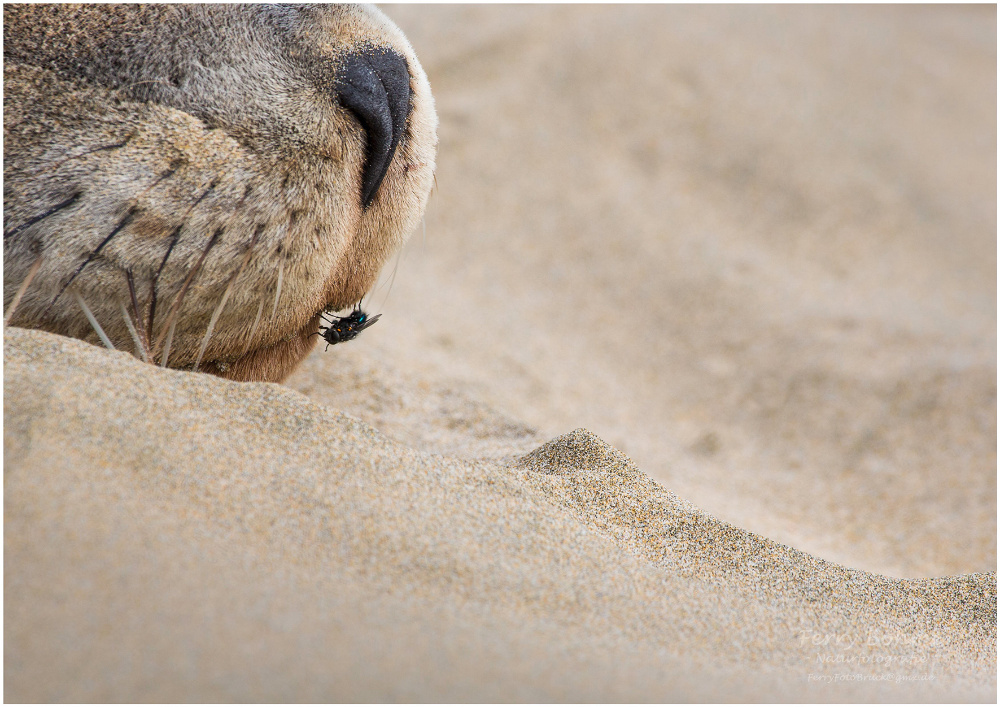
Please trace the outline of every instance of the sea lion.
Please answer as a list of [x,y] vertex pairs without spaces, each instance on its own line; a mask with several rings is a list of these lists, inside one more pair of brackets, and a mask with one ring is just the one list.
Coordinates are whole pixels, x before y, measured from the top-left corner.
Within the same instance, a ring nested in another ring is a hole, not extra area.
[[373,287],[381,267],[419,222],[434,179],[437,119],[426,76],[405,36],[378,9],[358,6],[106,5],[4,5],[4,308],[10,325],[41,329],[133,351],[146,360],[174,368],[193,368],[238,380],[282,381],[317,342],[321,313],[351,307]]

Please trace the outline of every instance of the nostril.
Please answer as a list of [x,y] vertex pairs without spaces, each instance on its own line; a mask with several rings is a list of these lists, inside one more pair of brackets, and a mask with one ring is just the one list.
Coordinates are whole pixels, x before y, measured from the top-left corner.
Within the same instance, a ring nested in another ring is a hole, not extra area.
[[367,209],[373,199],[388,169],[405,127],[410,101],[409,71],[405,58],[388,49],[372,48],[346,56],[338,72],[336,86],[341,104],[355,115],[366,132],[367,142],[362,181],[362,206]]

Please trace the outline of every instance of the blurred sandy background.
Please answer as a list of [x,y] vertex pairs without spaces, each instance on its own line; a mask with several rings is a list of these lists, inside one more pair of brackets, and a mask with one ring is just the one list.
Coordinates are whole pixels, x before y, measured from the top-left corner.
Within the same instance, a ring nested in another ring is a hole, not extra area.
[[384,317],[356,341],[312,354],[287,385],[245,384],[149,366],[130,356],[50,334],[10,328],[4,331],[4,697],[12,702],[651,701],[994,701],[996,694],[996,8],[910,7],[408,6],[387,8],[414,43],[432,83],[441,119],[438,183],[425,222],[365,307]]
[[462,456],[511,453],[581,426],[609,441],[668,488],[720,518],[837,563],[899,577],[935,576],[996,569],[996,20],[994,7],[410,6],[384,8],[409,36],[429,76],[441,120],[437,183],[424,224],[402,254],[387,298],[389,271],[367,307],[383,319],[354,344],[314,354],[288,384],[331,406],[355,413],[410,446]]

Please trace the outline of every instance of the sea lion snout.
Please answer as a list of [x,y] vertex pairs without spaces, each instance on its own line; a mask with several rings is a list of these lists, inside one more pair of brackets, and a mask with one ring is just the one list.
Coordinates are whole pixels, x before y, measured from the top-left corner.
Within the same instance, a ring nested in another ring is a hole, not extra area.
[[371,48],[345,56],[336,84],[341,104],[355,115],[365,131],[367,140],[362,182],[362,206],[367,209],[381,184],[404,131],[410,110],[410,74],[405,58],[392,50]]
[[355,304],[374,286],[380,270],[420,220],[432,186],[437,146],[437,118],[427,78],[405,35],[376,8],[353,5],[5,5],[4,9],[4,322],[104,343],[165,366],[206,371],[241,380],[282,380],[318,340],[319,313]]

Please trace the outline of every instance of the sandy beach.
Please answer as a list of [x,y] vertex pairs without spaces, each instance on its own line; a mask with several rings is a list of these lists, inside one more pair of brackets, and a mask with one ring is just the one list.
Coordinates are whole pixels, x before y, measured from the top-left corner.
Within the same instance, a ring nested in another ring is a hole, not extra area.
[[383,8],[409,37],[430,79],[440,119],[437,182],[424,221],[364,305],[383,317],[354,342],[315,351],[284,384],[239,383],[149,366],[130,356],[50,334],[9,328],[4,331],[4,685],[6,701],[598,701],[996,701],[996,7],[404,6]]

